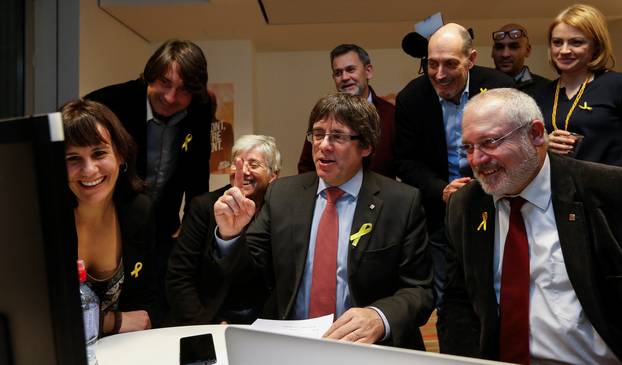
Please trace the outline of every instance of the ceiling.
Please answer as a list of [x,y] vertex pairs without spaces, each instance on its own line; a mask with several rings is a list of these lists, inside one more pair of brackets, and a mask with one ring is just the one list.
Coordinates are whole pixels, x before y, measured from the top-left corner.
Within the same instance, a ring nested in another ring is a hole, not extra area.
[[[328,50],[340,43],[356,43],[366,48],[400,48],[402,37],[414,29],[414,24],[441,10],[445,22],[456,22],[475,30],[475,45],[491,45],[489,34],[505,23],[518,22],[528,29],[532,44],[545,44],[545,33],[552,19],[559,11],[576,2],[572,0],[474,0],[467,1],[447,0],[278,0],[99,0],[100,7],[147,41],[160,42],[170,38],[190,39],[195,41],[214,40],[251,40],[258,51]],[[583,2],[596,6],[611,20],[622,19],[622,0],[584,0]]]

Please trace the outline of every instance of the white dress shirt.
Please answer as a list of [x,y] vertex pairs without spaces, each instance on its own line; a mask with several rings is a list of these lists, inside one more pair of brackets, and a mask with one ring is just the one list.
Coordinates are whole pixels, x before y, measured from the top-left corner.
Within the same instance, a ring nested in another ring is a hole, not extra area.
[[[596,331],[585,314],[568,277],[560,244],[551,197],[551,180],[549,159],[547,155],[543,166],[537,176],[520,194],[526,201],[521,210],[528,238],[530,263],[529,315],[531,364],[620,364],[616,357]],[[494,197],[496,210],[495,221],[495,243],[493,267],[495,292],[499,304],[503,255],[504,247],[509,225],[510,206],[508,200],[501,197]]]

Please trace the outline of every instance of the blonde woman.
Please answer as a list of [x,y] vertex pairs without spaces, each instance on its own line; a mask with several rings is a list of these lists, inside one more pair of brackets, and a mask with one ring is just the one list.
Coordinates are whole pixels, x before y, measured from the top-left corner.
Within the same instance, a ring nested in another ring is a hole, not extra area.
[[622,166],[622,75],[611,70],[615,63],[609,34],[604,16],[598,9],[587,5],[577,4],[566,9],[557,16],[549,28],[549,61],[560,76],[541,90],[536,96],[536,100],[543,112],[547,129],[549,133],[549,151],[564,155],[571,155],[579,159]]

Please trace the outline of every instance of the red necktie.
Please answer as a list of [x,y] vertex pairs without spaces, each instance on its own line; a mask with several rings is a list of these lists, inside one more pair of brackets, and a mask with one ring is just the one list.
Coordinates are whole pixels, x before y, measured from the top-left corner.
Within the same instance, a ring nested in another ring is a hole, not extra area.
[[529,258],[529,249],[527,236],[523,219],[520,210],[525,201],[522,197],[509,198],[511,209],[508,234],[506,239],[503,257],[499,310],[500,316],[500,360],[513,363],[530,364],[529,339],[529,287],[530,281]]
[[335,313],[336,305],[336,272],[337,252],[339,228],[339,220],[336,207],[336,202],[344,192],[336,187],[330,187],[325,190],[327,202],[318,226],[313,265],[311,292],[310,291],[309,318],[314,318],[316,317]]

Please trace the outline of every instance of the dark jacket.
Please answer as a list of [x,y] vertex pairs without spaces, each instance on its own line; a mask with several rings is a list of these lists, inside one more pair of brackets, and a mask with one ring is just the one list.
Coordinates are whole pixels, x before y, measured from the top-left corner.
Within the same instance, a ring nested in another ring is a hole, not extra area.
[[540,89],[544,87],[551,82],[551,80],[531,72],[530,71],[531,79],[523,81],[517,82],[515,86],[518,89],[535,98],[535,96]]
[[[622,359],[622,247],[622,217],[619,212],[622,202],[622,194],[613,187],[622,186],[622,169],[558,156],[550,154],[552,201],[559,238],[565,265],[570,281],[584,312],[595,329],[619,359]],[[451,249],[448,255],[448,283],[445,289],[443,315],[452,340],[443,351],[449,353],[493,359],[499,358],[499,325],[498,306],[493,283],[493,267],[495,219],[489,220],[488,230],[476,230],[482,219],[482,212],[488,212],[488,217],[495,217],[495,209],[492,196],[485,194],[477,181],[473,181],[451,196],[448,205],[446,226]]]
[[190,202],[190,207],[183,222],[181,234],[170,256],[166,281],[166,291],[168,302],[172,310],[168,325],[191,325],[219,323],[224,320],[230,323],[249,323],[254,320],[266,297],[261,288],[261,281],[257,278],[241,276],[245,273],[236,275],[224,275],[219,269],[212,256],[216,224],[213,211],[213,203],[232,186],[228,185],[213,192],[200,195]]
[[[441,103],[427,75],[423,75],[408,83],[396,97],[396,136],[395,155],[398,177],[405,183],[420,189],[423,195],[423,200],[429,232],[434,232],[442,227],[445,209],[445,204],[442,199],[442,191],[449,182],[447,145]],[[510,77],[493,69],[478,66],[474,66],[470,71],[469,90],[469,99],[487,89],[503,87],[513,87],[514,83]]]
[[156,295],[155,268],[154,256],[155,252],[155,229],[151,201],[146,195],[138,194],[124,199],[115,199],[115,203],[122,237],[122,250],[124,277],[124,281],[121,292],[118,310],[123,311],[145,310],[149,313],[151,320],[157,323],[159,314],[154,308]]
[[[179,212],[183,195],[185,192],[187,201],[200,194],[209,191],[209,164],[211,148],[211,116],[209,104],[194,102],[187,108],[187,115],[180,123],[180,134],[182,140],[179,144],[180,151],[176,168],[164,189],[159,201],[155,202],[158,239],[168,239],[179,227]],[[147,160],[147,109],[147,85],[141,78],[127,82],[109,86],[89,93],[85,98],[103,103],[114,112],[136,143],[138,148],[137,161],[137,172],[141,178],[145,179]],[[193,137],[186,150],[181,149],[182,143],[189,134]]]
[[[394,346],[424,350],[423,341],[418,328],[427,322],[434,305],[431,263],[427,247],[424,215],[419,190],[369,171],[365,171],[353,218],[351,234],[355,234],[366,223],[372,223],[372,232],[361,237],[356,246],[349,245],[347,272],[348,283],[353,307],[373,306],[384,312],[391,329],[391,335],[386,344]],[[271,290],[268,302],[273,310],[269,315],[276,319],[288,319],[293,313],[297,294],[302,280],[306,259],[319,179],[315,172],[281,178],[271,183],[266,193],[264,204],[259,214],[229,255],[219,261],[225,271],[236,265],[243,267],[247,264],[265,277],[266,287]]]

